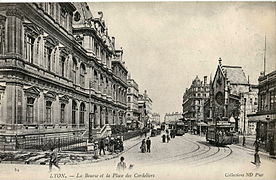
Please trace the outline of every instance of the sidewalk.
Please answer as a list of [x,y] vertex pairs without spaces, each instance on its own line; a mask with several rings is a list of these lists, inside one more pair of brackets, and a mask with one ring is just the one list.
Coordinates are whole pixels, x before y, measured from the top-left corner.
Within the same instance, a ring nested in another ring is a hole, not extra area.
[[[93,158],[94,152],[69,151],[66,151],[58,152],[58,158],[60,159],[59,163],[64,165],[67,164],[78,164],[83,163],[81,164],[90,163],[94,163],[119,157],[122,154],[127,151],[141,142],[144,137],[145,136],[141,137],[139,136],[124,141],[124,151],[122,152],[110,154],[107,150],[105,155],[98,155],[98,158],[96,159]],[[39,164],[44,165],[49,163],[49,151],[34,151],[30,152],[30,151],[23,150],[21,151],[14,151],[0,152],[0,163],[7,164]]]
[[[253,153],[255,153],[255,147],[254,145],[255,139],[257,137],[253,136],[246,136],[245,139],[245,146],[241,145],[243,144],[243,136],[240,136],[239,138],[239,142],[238,144],[234,144],[236,147],[244,149]],[[261,157],[262,158],[269,160],[275,163],[276,163],[276,158],[274,155],[274,157],[269,155],[269,153],[264,150],[265,149],[260,148],[259,154]]]

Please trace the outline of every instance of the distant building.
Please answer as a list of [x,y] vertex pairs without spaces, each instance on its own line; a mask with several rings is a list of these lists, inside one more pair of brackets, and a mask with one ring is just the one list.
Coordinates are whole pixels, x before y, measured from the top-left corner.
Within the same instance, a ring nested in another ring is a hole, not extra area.
[[138,85],[135,81],[135,80],[130,78],[130,76],[129,75],[127,82],[128,82],[127,99],[127,109],[126,118],[126,122],[128,126],[134,128],[138,128],[140,123],[140,113],[138,107],[138,99],[139,89]]
[[138,104],[139,110],[141,114],[141,120],[144,124],[144,126],[148,125],[152,120],[152,105],[153,101],[151,99],[148,95],[146,89],[143,94],[139,94],[138,97]]
[[196,75],[196,77],[193,81],[189,89],[187,88],[183,96],[183,102],[182,106],[183,110],[183,116],[184,120],[188,121],[188,128],[191,129],[196,128],[199,123],[204,121],[204,103],[208,100],[209,96],[209,85],[207,82],[207,76],[204,76],[204,80],[202,82]]
[[160,114],[156,113],[153,113],[152,116],[152,123],[156,124],[160,124]]
[[182,113],[180,112],[174,112],[170,113],[166,113],[164,117],[164,122],[167,124],[172,123],[179,120],[183,118]]

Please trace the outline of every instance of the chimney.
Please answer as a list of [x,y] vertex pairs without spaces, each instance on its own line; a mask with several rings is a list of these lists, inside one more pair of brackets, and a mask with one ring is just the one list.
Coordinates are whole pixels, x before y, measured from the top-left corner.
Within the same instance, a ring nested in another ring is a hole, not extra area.
[[207,81],[207,76],[204,76],[204,85],[206,85]]

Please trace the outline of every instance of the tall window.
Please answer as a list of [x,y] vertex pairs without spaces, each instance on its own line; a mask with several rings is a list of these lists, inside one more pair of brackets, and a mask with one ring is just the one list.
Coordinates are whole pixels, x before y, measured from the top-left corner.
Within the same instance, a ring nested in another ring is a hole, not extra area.
[[28,35],[26,35],[25,40],[26,41],[25,44],[25,58],[29,61],[27,62],[33,63],[33,59],[34,43],[34,38]]
[[4,19],[0,19],[0,54],[4,54],[5,40],[5,20]]
[[50,101],[46,101],[46,123],[51,123],[51,110],[52,102]]
[[84,116],[85,108],[85,104],[83,103],[81,103],[80,108],[80,124],[84,124]]
[[45,56],[47,70],[49,70],[50,72],[51,68],[51,57],[52,49],[51,48],[46,46],[45,49],[44,58]]
[[80,84],[83,88],[85,85],[85,68],[84,64],[81,64],[80,69]]
[[276,110],[276,95],[275,91],[271,91],[270,94],[270,110]]
[[61,75],[63,78],[65,75],[65,59],[67,59],[63,56],[61,56],[60,61]]
[[131,102],[131,98],[129,96],[128,98],[128,102]]
[[65,104],[61,104],[60,115],[60,123],[64,123],[65,121]]
[[72,124],[73,126],[76,125],[76,116],[77,104],[74,100],[73,102],[72,105]]
[[73,58],[73,65],[72,74],[72,78],[74,85],[76,82],[76,78],[77,64],[75,58]]
[[30,97],[28,97],[27,100],[27,104],[26,115],[26,119],[27,123],[33,123],[34,113],[34,103],[35,99]]

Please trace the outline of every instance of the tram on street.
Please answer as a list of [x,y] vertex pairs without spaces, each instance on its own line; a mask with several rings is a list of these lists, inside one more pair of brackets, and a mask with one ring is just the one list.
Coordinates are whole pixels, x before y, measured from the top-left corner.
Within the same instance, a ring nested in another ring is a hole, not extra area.
[[177,136],[181,136],[185,134],[185,126],[184,122],[180,121],[176,121],[175,124],[175,132]]
[[207,129],[206,140],[217,145],[228,145],[232,144],[234,139],[237,138],[234,132],[234,128],[230,123],[226,122],[217,122],[217,124],[210,124]]

